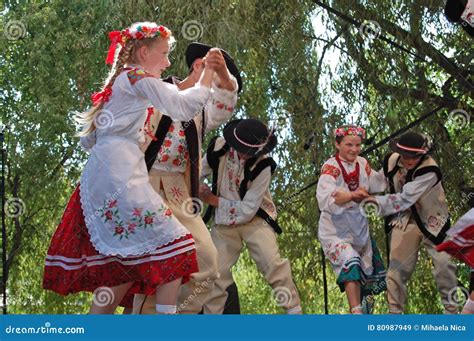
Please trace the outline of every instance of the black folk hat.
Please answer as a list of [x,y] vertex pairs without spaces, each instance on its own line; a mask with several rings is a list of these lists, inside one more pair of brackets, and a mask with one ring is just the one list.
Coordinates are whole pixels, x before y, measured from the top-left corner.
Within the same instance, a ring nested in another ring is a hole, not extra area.
[[[196,42],[194,42],[189,44],[187,48],[185,53],[186,57],[186,62],[189,68],[190,68],[194,61],[198,58],[203,58],[212,47],[208,45]],[[238,85],[238,92],[242,91],[242,80],[238,69],[233,59],[226,50],[220,49],[224,57],[225,62],[228,69],[231,74],[236,78]]]
[[422,135],[418,133],[414,132],[407,132],[398,138],[392,139],[389,145],[391,150],[405,156],[418,157],[424,155],[429,151],[428,142],[426,138]]
[[237,151],[243,154],[245,154],[251,157],[258,156],[271,152],[277,146],[277,138],[275,135],[273,130],[269,130],[265,124],[256,119],[240,119],[229,122],[224,128],[224,137],[228,145],[229,145]]

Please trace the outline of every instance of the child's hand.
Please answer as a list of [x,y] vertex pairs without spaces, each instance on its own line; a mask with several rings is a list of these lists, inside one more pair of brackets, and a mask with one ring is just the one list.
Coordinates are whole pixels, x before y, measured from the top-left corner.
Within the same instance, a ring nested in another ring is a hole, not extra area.
[[364,187],[359,187],[356,191],[352,192],[352,201],[359,203],[363,200],[370,196],[369,194]]
[[207,54],[205,60],[205,65],[210,69],[215,71],[219,79],[218,87],[226,89],[232,91],[234,90],[234,85],[230,78],[228,69],[227,68],[224,57],[220,49],[216,48],[211,48]]
[[349,192],[341,191],[337,191],[332,194],[332,195],[334,198],[336,205],[342,205],[350,201],[351,193]]
[[218,206],[218,197],[212,193],[211,189],[205,184],[201,184],[200,187],[200,191],[199,196],[202,201],[207,204],[216,207]]

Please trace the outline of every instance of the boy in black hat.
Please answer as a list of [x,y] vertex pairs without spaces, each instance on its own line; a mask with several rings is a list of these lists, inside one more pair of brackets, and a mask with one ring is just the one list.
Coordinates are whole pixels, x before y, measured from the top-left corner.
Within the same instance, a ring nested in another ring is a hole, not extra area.
[[384,161],[383,171],[389,186],[390,194],[374,197],[379,206],[381,215],[388,216],[389,225],[391,229],[390,262],[387,277],[387,288],[390,313],[399,314],[404,312],[407,298],[407,284],[415,268],[420,247],[424,245],[433,262],[434,267],[433,274],[445,308],[445,313],[457,313],[457,307],[450,297],[457,284],[456,267],[447,253],[436,251],[436,245],[442,242],[446,237],[446,232],[450,226],[448,208],[443,187],[441,181],[442,175],[437,163],[427,154],[429,150],[428,142],[423,135],[413,132],[409,132],[390,142],[390,147],[394,153],[387,155]]
[[[242,89],[242,81],[238,70],[233,60],[226,51],[199,43],[191,43],[186,49],[186,59],[190,72],[187,78],[181,80],[175,77],[170,77],[164,81],[176,84],[181,92],[191,87],[199,80],[205,66],[213,65],[216,72],[211,91],[211,95],[205,107],[194,119],[186,122],[175,121],[155,110],[149,111],[150,118],[145,125],[148,135],[146,144],[143,148],[152,186],[162,197],[175,216],[192,234],[196,243],[199,272],[192,273],[190,282],[181,287],[177,307],[179,313],[197,314],[202,310],[202,306],[210,293],[217,275],[217,252],[207,228],[199,214],[202,204],[199,200],[199,178],[201,158],[201,142],[205,133],[216,128],[230,119],[237,100],[237,93]],[[142,295],[135,295],[133,312],[140,314],[154,314],[154,298]]]
[[444,12],[447,18],[450,22],[457,23],[461,24],[463,29],[472,37],[474,37],[474,0],[447,0],[445,4],[445,8]]
[[288,260],[281,258],[275,234],[282,232],[276,221],[276,209],[269,191],[271,176],[276,167],[275,161],[266,155],[274,149],[278,141],[272,129],[270,132],[263,123],[255,119],[233,120],[224,127],[224,137],[214,138],[210,144],[203,162],[203,176],[213,173],[212,191],[205,185],[201,185],[201,199],[212,208],[206,212],[207,219],[215,209],[214,224],[211,235],[218,251],[218,268],[220,275],[210,296],[204,307],[204,314],[222,314],[227,297],[226,288],[233,283],[231,269],[238,259],[245,241],[250,254],[267,281],[273,289],[278,304],[290,314],[302,314],[299,296],[292,278],[291,269]]

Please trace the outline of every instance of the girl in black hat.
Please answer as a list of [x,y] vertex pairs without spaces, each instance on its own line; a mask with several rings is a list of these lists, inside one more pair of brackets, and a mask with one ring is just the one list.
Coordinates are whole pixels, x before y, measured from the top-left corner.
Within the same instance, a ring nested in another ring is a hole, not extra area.
[[[271,176],[276,166],[275,162],[266,155],[276,147],[277,139],[273,130],[269,130],[262,122],[252,119],[231,121],[224,129],[224,136],[213,140],[210,145],[203,163],[203,176],[213,173],[213,186],[212,191],[205,185],[201,185],[201,199],[215,210],[214,220],[215,224],[211,232],[212,237],[218,251],[218,265],[220,277],[216,282],[210,298],[204,306],[204,314],[222,314],[227,297],[226,288],[233,283],[231,269],[237,261],[242,250],[243,242],[247,245],[250,254],[272,288],[278,303],[290,314],[302,314],[299,296],[292,277],[289,261],[280,257],[276,234],[282,232],[276,220],[276,209],[269,191]],[[206,214],[208,218],[213,210]]]

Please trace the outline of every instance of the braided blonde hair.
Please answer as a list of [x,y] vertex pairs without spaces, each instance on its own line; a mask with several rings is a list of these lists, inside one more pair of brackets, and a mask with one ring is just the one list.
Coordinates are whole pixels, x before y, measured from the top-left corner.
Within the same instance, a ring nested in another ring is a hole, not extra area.
[[[107,87],[111,88],[115,81],[127,64],[131,64],[136,63],[137,60],[135,55],[139,48],[143,46],[149,46],[156,42],[159,39],[167,39],[171,45],[175,42],[174,38],[171,36],[164,38],[157,36],[153,38],[139,39],[133,39],[127,40],[124,46],[120,50],[118,54],[114,59],[114,63],[101,90],[104,91]],[[94,132],[96,129],[95,121],[98,115],[102,111],[104,104],[103,100],[97,105],[93,106],[90,110],[76,115],[75,120],[82,125],[82,129],[78,134],[78,136],[86,136]]]

